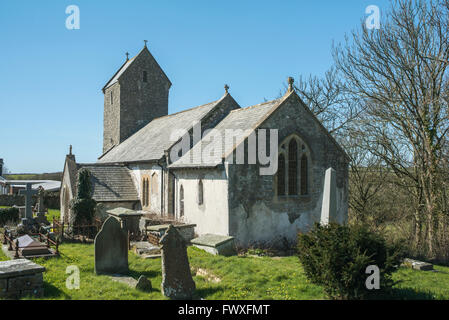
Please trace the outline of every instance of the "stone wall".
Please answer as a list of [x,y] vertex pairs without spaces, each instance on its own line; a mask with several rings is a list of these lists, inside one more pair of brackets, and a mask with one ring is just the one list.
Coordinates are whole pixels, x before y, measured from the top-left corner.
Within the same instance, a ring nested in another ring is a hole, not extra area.
[[[25,197],[21,195],[0,195],[0,206],[14,206],[12,205],[20,206],[24,206],[25,204]],[[59,193],[52,193],[50,194],[46,194],[44,197],[44,204],[46,208],[55,209],[60,209],[60,200]],[[37,196],[33,196],[33,207],[37,202]]]

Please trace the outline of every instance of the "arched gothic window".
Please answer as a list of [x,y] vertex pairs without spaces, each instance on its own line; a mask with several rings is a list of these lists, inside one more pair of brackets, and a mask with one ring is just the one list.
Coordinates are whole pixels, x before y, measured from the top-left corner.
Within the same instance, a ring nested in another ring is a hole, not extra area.
[[180,188],[179,206],[179,213],[180,217],[184,216],[184,190],[182,184]]
[[307,195],[308,193],[308,159],[306,154],[304,153],[301,158],[301,171],[300,175],[301,179],[301,184],[300,188],[301,192],[301,195]]
[[292,135],[283,141],[280,146],[280,152],[278,156],[278,169],[276,182],[277,182],[276,190],[278,196],[282,196],[289,195],[287,196],[308,195],[309,193],[309,176],[310,152],[307,146],[300,138],[295,135]]
[[204,193],[203,187],[203,183],[201,179],[200,179],[198,183],[198,204],[201,205],[203,204],[203,191]]
[[278,163],[277,182],[277,194],[283,197],[286,193],[285,184],[285,158],[283,154],[281,152],[278,157]]
[[288,146],[288,195],[296,195],[297,193],[298,171],[298,150],[297,143],[295,139],[291,139]]

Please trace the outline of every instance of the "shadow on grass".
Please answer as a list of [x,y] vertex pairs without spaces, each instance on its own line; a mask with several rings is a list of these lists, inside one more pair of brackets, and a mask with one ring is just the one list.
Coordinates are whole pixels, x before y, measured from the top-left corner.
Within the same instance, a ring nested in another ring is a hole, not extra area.
[[45,299],[58,298],[71,299],[71,297],[61,290],[53,285],[49,283],[44,281],[44,286],[43,284],[44,290],[44,297]]
[[208,296],[220,291],[225,291],[225,288],[221,286],[217,286],[219,287],[200,288],[197,288],[195,292],[195,296],[194,299],[196,300],[200,300],[201,298],[205,298]]
[[408,288],[393,288],[391,291],[386,293],[375,295],[368,297],[368,300],[436,300],[432,293],[424,291],[418,291]]
[[149,279],[159,276],[161,276],[161,272],[153,271],[143,271],[129,270],[128,275],[136,279],[136,280],[142,275]]

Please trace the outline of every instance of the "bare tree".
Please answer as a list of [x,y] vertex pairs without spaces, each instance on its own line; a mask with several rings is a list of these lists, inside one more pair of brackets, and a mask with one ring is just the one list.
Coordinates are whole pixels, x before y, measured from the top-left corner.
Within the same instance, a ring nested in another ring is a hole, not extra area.
[[361,99],[365,109],[356,129],[362,140],[363,147],[382,160],[396,175],[400,184],[410,192],[416,205],[415,220],[415,242],[420,242],[423,236],[420,232],[425,225],[425,239],[429,256],[435,256],[436,233],[439,219],[443,214],[441,185],[445,145],[449,132],[448,95],[448,60],[449,56],[448,3],[416,0],[393,0],[390,11],[385,15],[379,30],[369,30],[362,24],[361,29],[355,31],[346,40],[346,44],[334,47],[334,56],[338,71],[344,75],[347,90]]
[[356,96],[347,91],[339,73],[333,66],[325,74],[323,78],[315,76],[309,76],[307,79],[300,76],[294,87],[296,92],[333,136],[338,136],[340,132],[344,130],[357,118],[361,111],[360,105]]

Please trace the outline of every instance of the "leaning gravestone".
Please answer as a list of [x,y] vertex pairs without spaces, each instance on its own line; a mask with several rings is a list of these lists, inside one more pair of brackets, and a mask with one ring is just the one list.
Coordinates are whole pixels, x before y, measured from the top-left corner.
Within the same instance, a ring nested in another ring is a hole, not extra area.
[[171,224],[160,241],[162,248],[162,285],[161,283],[162,294],[173,299],[191,299],[195,291],[195,283],[193,280],[190,269],[187,253],[186,242],[177,229]]
[[100,231],[97,235],[94,242],[95,250],[95,270],[96,274],[122,274],[128,272],[128,244],[127,233],[122,229],[119,221],[113,217],[109,217],[104,223]]

